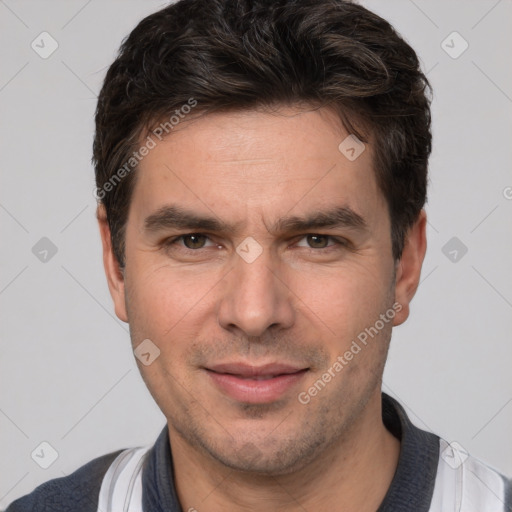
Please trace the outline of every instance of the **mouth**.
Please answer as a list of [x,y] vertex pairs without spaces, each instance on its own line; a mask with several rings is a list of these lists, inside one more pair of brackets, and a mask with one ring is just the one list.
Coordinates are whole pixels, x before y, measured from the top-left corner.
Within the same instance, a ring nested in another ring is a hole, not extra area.
[[255,404],[271,403],[281,398],[302,380],[309,369],[292,365],[275,363],[259,366],[253,366],[241,363],[229,363],[216,365],[204,368],[215,387],[222,393],[239,402]]

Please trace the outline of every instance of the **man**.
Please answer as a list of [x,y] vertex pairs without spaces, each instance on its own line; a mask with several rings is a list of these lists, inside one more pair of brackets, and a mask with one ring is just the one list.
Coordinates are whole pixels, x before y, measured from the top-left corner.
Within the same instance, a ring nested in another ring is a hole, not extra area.
[[94,147],[99,221],[107,279],[118,317],[129,324],[132,343],[143,378],[168,423],[153,447],[124,450],[97,458],[68,477],[50,481],[8,507],[9,512],[32,510],[131,511],[382,511],[512,511],[512,485],[499,473],[435,436],[414,427],[398,402],[381,393],[382,376],[393,327],[404,322],[417,287],[426,247],[424,202],[431,141],[428,84],[415,53],[385,21],[362,7],[343,0],[182,0],[144,19],[129,36],[109,70],[98,101]]

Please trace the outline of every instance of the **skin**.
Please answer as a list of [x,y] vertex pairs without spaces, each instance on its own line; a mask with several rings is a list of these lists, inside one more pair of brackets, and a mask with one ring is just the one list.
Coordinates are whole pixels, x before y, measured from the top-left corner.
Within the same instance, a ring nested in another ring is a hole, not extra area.
[[[98,211],[106,274],[118,318],[129,323],[133,347],[150,338],[161,353],[148,367],[138,363],[143,378],[168,422],[178,496],[184,510],[277,511],[313,510],[375,511],[385,495],[397,466],[400,444],[383,425],[381,413],[381,383],[392,327],[407,320],[410,302],[417,288],[426,247],[424,211],[409,231],[400,262],[392,258],[388,208],[374,176],[371,140],[356,161],[350,162],[337,148],[348,135],[332,111],[284,107],[274,114],[257,111],[211,114],[184,121],[141,161],[126,228],[126,267],[121,271],[112,251],[110,235],[102,206]],[[276,399],[258,404],[232,398],[216,386],[205,366],[235,361],[257,366],[278,361],[306,369],[300,378]],[[401,311],[306,404],[300,403],[297,394],[308,390],[349,348],[359,333],[371,326],[397,302]],[[276,221],[291,216],[303,217],[335,207],[347,207],[364,219],[365,227],[342,225],[310,231],[274,230]],[[145,220],[166,205],[172,204],[201,216],[209,216],[230,224],[230,230],[210,231],[167,226],[146,230]],[[235,250],[248,237],[255,239],[263,252],[249,264]],[[204,233],[206,238],[178,238],[189,233]]]

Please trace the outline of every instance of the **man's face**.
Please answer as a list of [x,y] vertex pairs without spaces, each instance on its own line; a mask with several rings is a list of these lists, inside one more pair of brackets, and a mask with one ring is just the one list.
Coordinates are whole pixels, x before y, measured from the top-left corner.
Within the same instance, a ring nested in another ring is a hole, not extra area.
[[[181,124],[140,162],[126,229],[126,265],[124,277],[111,286],[118,316],[129,323],[133,348],[148,338],[161,352],[149,366],[139,365],[145,382],[168,421],[171,436],[230,467],[276,474],[299,468],[346,434],[364,415],[365,406],[380,399],[380,382],[393,322],[400,323],[405,317],[388,313],[399,298],[395,293],[395,263],[392,257],[389,217],[386,202],[375,180],[370,145],[352,162],[337,148],[348,135],[332,112],[285,109],[274,115],[254,111],[207,115]],[[365,345],[356,337],[370,327],[374,328]],[[377,322],[388,311],[387,322]],[[343,357],[352,348],[353,358]]]

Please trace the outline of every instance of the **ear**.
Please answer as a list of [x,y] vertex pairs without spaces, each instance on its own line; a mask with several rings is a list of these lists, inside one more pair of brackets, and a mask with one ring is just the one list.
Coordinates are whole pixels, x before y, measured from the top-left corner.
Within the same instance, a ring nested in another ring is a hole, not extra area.
[[419,283],[422,266],[426,250],[426,212],[422,210],[417,220],[409,230],[406,236],[404,247],[401,257],[397,264],[396,274],[395,295],[395,301],[401,305],[401,309],[397,311],[393,324],[396,326],[402,324],[409,317],[409,305],[417,290]]
[[114,304],[116,314],[119,319],[128,323],[125,300],[125,290],[124,275],[114,254],[112,246],[110,229],[108,223],[105,208],[101,203],[97,209],[97,215],[102,243],[103,253],[103,262],[109,288]]

